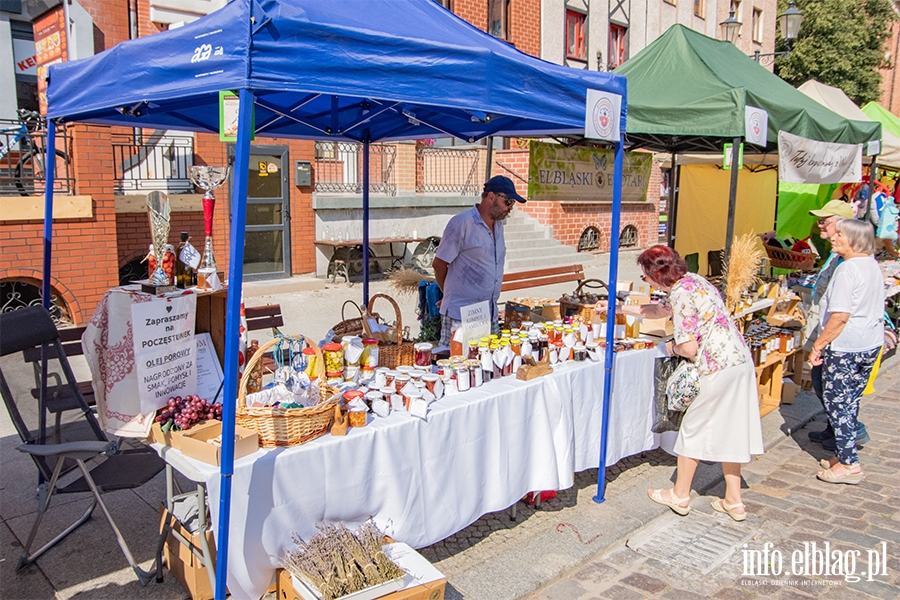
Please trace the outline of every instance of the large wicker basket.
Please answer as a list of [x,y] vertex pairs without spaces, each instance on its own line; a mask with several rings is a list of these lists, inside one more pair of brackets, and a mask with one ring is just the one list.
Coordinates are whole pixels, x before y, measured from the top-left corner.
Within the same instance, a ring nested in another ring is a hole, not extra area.
[[791,251],[766,244],[764,244],[765,249],[769,258],[769,262],[772,267],[793,270],[808,270],[814,268],[816,257],[814,254]]
[[236,424],[258,432],[260,445],[264,447],[293,446],[305,443],[327,433],[333,419],[336,405],[340,399],[338,389],[325,384],[325,366],[322,352],[315,343],[310,344],[304,336],[294,336],[289,339],[306,343],[315,350],[320,395],[323,400],[317,406],[306,408],[250,407],[246,405],[247,386],[254,367],[262,358],[266,351],[282,341],[281,337],[275,337],[263,344],[246,365],[239,387],[236,412]]
[[[353,300],[346,300],[342,306],[342,321],[332,328],[336,341],[345,335],[358,336],[369,335],[367,328],[366,316],[361,308]],[[353,306],[360,315],[357,317],[353,317],[348,319],[345,315],[345,309],[348,304]]]
[[[594,315],[595,303],[574,302],[571,298],[580,296],[585,293],[582,288],[602,288],[607,290],[608,297],[608,288],[606,283],[599,279],[587,279],[580,282],[575,291],[571,294],[567,295],[570,299],[566,300],[566,296],[560,297],[560,313],[561,317],[579,317],[585,322],[591,322]],[[604,296],[601,292],[598,296]]]
[[402,318],[399,306],[394,299],[387,295],[378,293],[371,296],[367,309],[370,315],[376,314],[373,310],[375,299],[382,298],[388,301],[394,309],[396,318],[395,333],[396,340],[383,340],[379,348],[379,366],[384,366],[392,369],[402,365],[414,366],[415,355],[414,342],[403,340],[403,331]]

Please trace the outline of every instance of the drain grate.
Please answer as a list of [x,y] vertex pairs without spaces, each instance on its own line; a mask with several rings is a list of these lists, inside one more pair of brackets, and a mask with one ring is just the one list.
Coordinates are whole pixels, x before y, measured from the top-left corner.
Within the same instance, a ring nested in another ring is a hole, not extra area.
[[626,545],[633,550],[669,564],[694,569],[706,575],[728,560],[734,552],[753,536],[753,530],[745,526],[741,527],[721,520],[716,517],[695,512],[687,518],[676,518],[666,519],[657,527],[642,531],[627,541]]

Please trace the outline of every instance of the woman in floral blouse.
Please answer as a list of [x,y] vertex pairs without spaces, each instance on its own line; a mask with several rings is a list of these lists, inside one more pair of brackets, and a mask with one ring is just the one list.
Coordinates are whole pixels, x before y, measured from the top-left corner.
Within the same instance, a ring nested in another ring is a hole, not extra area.
[[659,244],[643,252],[637,260],[643,271],[642,280],[654,288],[668,293],[667,301],[659,304],[627,305],[618,308],[623,314],[653,318],[673,316],[674,339],[666,343],[667,352],[695,361],[700,373],[700,393],[685,413],[674,449],[677,455],[677,477],[674,487],[668,490],[647,490],[651,499],[670,508],[679,515],[690,513],[690,489],[694,473],[701,460],[721,462],[726,482],[725,498],[713,500],[712,507],[739,522],[747,518],[741,498],[741,464],[764,452],[762,437],[755,370],[747,347],[741,334],[731,321],[720,294],[708,281],[696,274],[687,272],[687,266],[675,250]]

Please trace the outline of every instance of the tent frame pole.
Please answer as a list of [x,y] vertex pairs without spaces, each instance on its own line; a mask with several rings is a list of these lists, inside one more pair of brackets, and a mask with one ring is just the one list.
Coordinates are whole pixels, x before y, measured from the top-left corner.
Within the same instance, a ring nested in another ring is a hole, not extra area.
[[47,127],[45,149],[45,187],[44,198],[45,202],[43,236],[43,264],[42,297],[42,305],[49,313],[51,306],[51,283],[52,257],[52,218],[54,198],[55,176],[56,125],[53,120],[47,119]]
[[676,199],[676,193],[675,193],[677,177],[676,176],[677,167],[676,158],[676,153],[674,150],[671,154],[667,211],[667,225],[666,229],[667,237],[667,245],[674,250],[675,242],[675,232],[674,230],[677,218]]
[[610,418],[610,398],[612,390],[612,375],[614,355],[614,345],[619,249],[619,239],[624,153],[624,133],[615,145],[615,155],[610,244],[610,260],[608,290],[608,302],[604,372],[602,418],[598,473],[597,494],[591,499],[599,505],[605,501],[605,480],[608,434]]
[[249,169],[250,138],[254,105],[254,96],[251,90],[244,88],[239,91],[240,104],[233,176],[232,220],[226,313],[222,431],[223,435],[220,475],[220,489],[217,544],[215,600],[225,600],[226,596],[232,479],[234,463],[234,445],[240,321],[245,234]]
[[370,158],[370,132],[367,128],[364,132],[363,142],[362,205],[362,263],[363,285],[363,305],[368,307],[369,299],[369,194],[370,176],[369,172]]
[[734,222],[736,207],[736,199],[738,183],[738,175],[740,170],[739,159],[739,151],[742,137],[735,137],[732,141],[732,152],[730,186],[726,233],[726,237],[723,256],[723,268],[727,270],[727,265],[729,264],[732,241],[734,234]]

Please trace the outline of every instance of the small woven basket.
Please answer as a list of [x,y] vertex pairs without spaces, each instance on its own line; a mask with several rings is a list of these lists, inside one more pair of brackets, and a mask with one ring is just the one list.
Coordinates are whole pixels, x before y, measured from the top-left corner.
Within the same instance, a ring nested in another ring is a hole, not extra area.
[[813,268],[815,264],[816,256],[813,254],[798,252],[775,247],[767,244],[764,244],[769,260],[770,265],[773,267],[792,270],[808,270]]
[[403,341],[403,333],[402,318],[399,306],[393,298],[384,294],[375,294],[369,300],[368,309],[369,315],[375,315],[373,308],[374,303],[377,298],[382,298],[388,301],[394,309],[396,318],[396,340],[386,340],[381,343],[379,349],[379,366],[384,366],[393,369],[401,365],[414,365],[415,355],[414,342]]
[[[578,303],[564,300],[560,297],[559,306],[559,310],[561,318],[570,317],[581,317],[582,321],[590,323],[595,313],[595,304],[591,303]],[[580,296],[584,286],[595,288],[601,287],[607,290],[608,297],[608,288],[606,283],[599,279],[587,279],[580,282],[575,291],[568,296]]]
[[262,358],[266,351],[282,341],[282,338],[276,337],[263,344],[247,363],[239,386],[236,413],[236,424],[256,431],[259,435],[260,446],[267,447],[300,445],[326,434],[334,417],[334,407],[340,400],[339,390],[325,383],[325,365],[321,349],[315,344],[310,344],[303,335],[285,338],[306,343],[315,350],[321,401],[318,405],[306,408],[260,407],[248,407],[246,403],[247,387],[254,367]]
[[[342,321],[332,328],[334,335],[337,340],[346,335],[355,336],[359,336],[368,335],[366,316],[361,308],[353,300],[346,300],[342,306]],[[345,311],[348,304],[353,306],[359,314],[359,317],[353,317],[349,319],[345,316]]]

